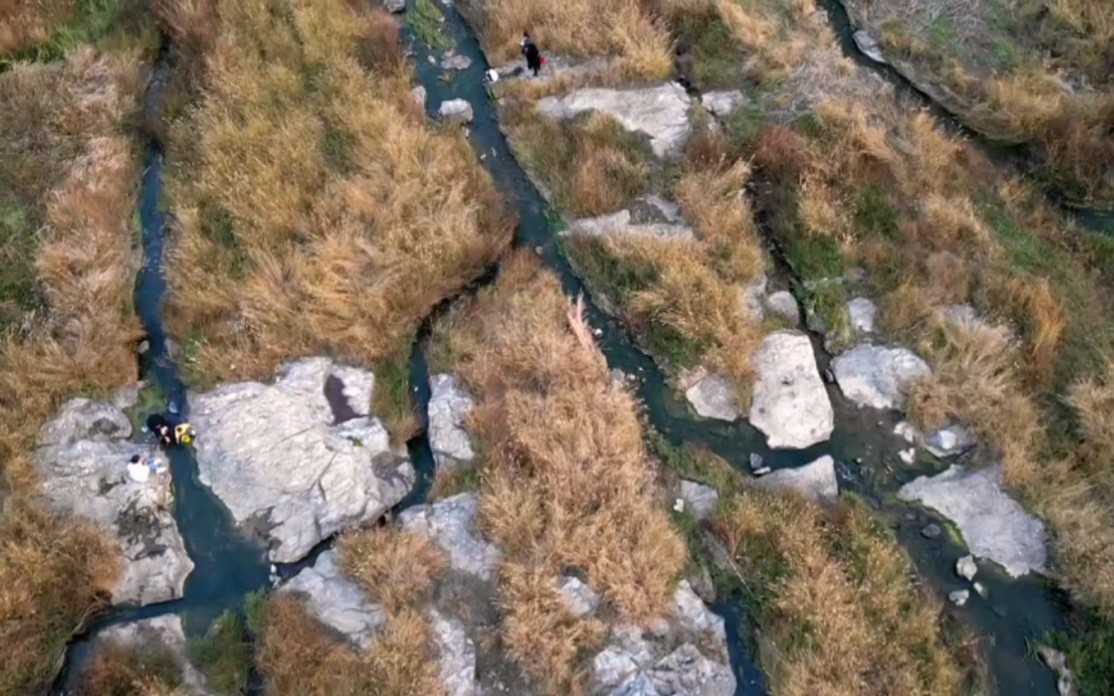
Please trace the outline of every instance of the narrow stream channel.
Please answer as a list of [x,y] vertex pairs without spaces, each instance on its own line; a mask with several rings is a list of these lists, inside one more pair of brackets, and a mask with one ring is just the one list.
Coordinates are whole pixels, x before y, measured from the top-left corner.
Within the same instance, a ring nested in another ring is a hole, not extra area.
[[[801,466],[826,453],[837,459],[841,486],[862,496],[896,526],[897,536],[911,556],[920,576],[941,595],[964,586],[954,573],[955,561],[967,551],[946,535],[930,541],[919,532],[931,520],[947,526],[940,518],[897,501],[895,493],[902,484],[932,470],[924,467],[912,468],[900,463],[896,453],[908,445],[892,434],[898,413],[859,408],[847,402],[834,384],[827,387],[837,418],[832,441],[801,451],[774,451],[766,447],[763,435],[744,421],[729,423],[697,419],[674,395],[655,363],[635,346],[623,326],[597,308],[555,244],[554,213],[516,161],[500,129],[496,107],[482,81],[489,64],[471,27],[453,6],[441,7],[456,52],[471,59],[471,66],[445,80],[438,64],[439,53],[414,41],[416,74],[428,93],[427,112],[433,118],[442,100],[462,97],[473,106],[474,118],[469,127],[469,139],[498,186],[518,206],[519,224],[514,245],[536,249],[547,266],[557,274],[568,297],[585,296],[589,323],[602,332],[597,339],[610,367],[638,377],[638,392],[653,426],[675,445],[696,443],[712,450],[746,473],[750,454],[758,452],[773,469]],[[1017,581],[985,568],[979,578],[989,589],[988,601],[975,597],[963,608],[950,607],[983,642],[997,692],[1012,696],[1056,694],[1056,678],[1030,654],[1029,641],[1038,640],[1048,632],[1066,629],[1067,597],[1044,578],[1030,575]],[[741,695],[766,692],[754,663],[745,629],[731,650]],[[824,373],[830,360],[818,335],[811,335],[819,369]],[[746,615],[745,606],[715,607],[731,621]]]
[[[597,339],[610,367],[638,377],[638,390],[652,425],[674,444],[696,443],[711,449],[745,473],[750,453],[758,453],[774,468],[797,467],[829,452],[840,462],[841,485],[862,495],[897,525],[898,534],[924,578],[943,594],[960,586],[951,569],[963,550],[949,539],[926,540],[918,532],[930,517],[897,502],[893,495],[900,483],[922,472],[894,465],[900,444],[890,435],[896,414],[853,408],[834,386],[827,387],[836,413],[836,429],[831,442],[800,451],[770,451],[760,433],[744,422],[726,423],[696,419],[677,399],[652,360],[639,350],[618,322],[598,309],[557,248],[553,212],[516,162],[499,127],[496,108],[481,80],[488,65],[473,32],[454,7],[443,7],[455,51],[472,59],[472,66],[444,82],[440,68],[428,60],[432,51],[413,38],[417,79],[429,93],[428,112],[432,118],[442,100],[459,97],[470,101],[475,113],[468,137],[496,184],[518,209],[519,223],[514,246],[537,249],[543,262],[557,274],[568,297],[585,296],[589,324],[602,332]],[[197,478],[197,466],[189,451],[172,455],[176,520],[195,568],[180,600],[142,608],[119,608],[104,615],[71,645],[66,667],[52,692],[62,695],[72,688],[96,632],[109,625],[174,612],[183,615],[187,634],[198,635],[224,610],[240,608],[244,594],[271,586],[263,548],[237,533],[227,510]],[[1055,677],[1028,655],[1026,642],[1063,627],[1063,598],[1041,579],[1028,578],[1011,582],[1000,575],[984,571],[979,578],[990,587],[990,601],[973,600],[957,612],[987,643],[990,666],[999,694],[1055,694]],[[161,313],[166,290],[163,266],[165,216],[161,209],[163,156],[156,142],[148,150],[140,206],[145,261],[137,282],[136,306],[149,340],[143,375],[163,389],[170,406],[187,415],[186,391],[169,351]],[[425,433],[429,388],[423,348],[434,313],[424,324],[414,345],[410,369],[416,407],[424,432],[407,443],[410,457],[419,475],[417,485],[395,510],[424,502],[432,479],[433,461]],[[730,656],[740,682],[737,694],[766,694],[766,687],[753,659],[745,606],[734,599],[713,608],[727,619]],[[332,542],[325,541],[305,560],[277,570],[284,578],[307,564]],[[815,334],[813,340],[821,372],[830,361]],[[147,99],[157,99],[161,83],[155,80]],[[491,281],[487,273],[471,289]],[[899,476],[883,475],[892,469],[900,470]]]

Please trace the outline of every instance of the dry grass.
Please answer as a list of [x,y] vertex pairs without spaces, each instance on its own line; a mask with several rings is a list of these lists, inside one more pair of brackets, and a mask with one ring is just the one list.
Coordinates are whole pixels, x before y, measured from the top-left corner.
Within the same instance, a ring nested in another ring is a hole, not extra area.
[[276,696],[410,696],[417,694],[444,695],[444,687],[436,670],[437,663],[429,627],[422,617],[410,610],[393,614],[366,652],[358,653],[338,638],[331,636],[324,627],[310,616],[298,600],[287,595],[276,595],[266,601],[255,662],[264,680],[268,694]]
[[43,43],[50,39],[56,29],[74,16],[77,3],[73,0],[3,0],[0,4],[0,56],[17,53],[37,44]]
[[1109,69],[1114,50],[1114,5],[1093,0],[1009,0],[1005,2],[966,2],[951,0],[944,2],[849,2],[853,15],[876,31],[897,59],[896,66],[919,84],[926,84],[941,94],[947,106],[975,129],[996,139],[1034,144],[1048,178],[1068,196],[1085,205],[1114,206],[1114,141],[1108,136],[1114,120],[1114,89]]
[[125,645],[111,643],[101,647],[85,670],[77,692],[78,696],[174,696],[187,693],[179,689],[182,679],[181,668],[174,654],[165,645],[158,643],[142,646]]
[[479,401],[471,419],[473,438],[482,445],[480,514],[483,531],[506,553],[500,601],[505,610],[504,635],[508,650],[547,692],[574,693],[582,684],[581,658],[597,644],[598,630],[575,622],[554,598],[549,583],[560,573],[578,570],[611,608],[638,623],[663,612],[686,557],[686,549],[655,500],[653,471],[649,468],[631,395],[610,387],[606,364],[578,310],[562,296],[556,277],[541,270],[534,257],[520,253],[504,263],[496,284],[456,308],[434,328],[435,363],[452,366]]
[[337,544],[341,565],[346,573],[361,585],[370,598],[391,614],[430,598],[435,583],[446,569],[446,560],[442,551],[433,545],[426,536],[405,532],[393,526],[383,526],[342,536]]
[[971,659],[941,632],[941,605],[912,579],[912,566],[886,527],[859,503],[850,502],[828,511],[795,496],[744,490],[723,507],[712,525],[736,563],[739,579],[745,584],[760,631],[759,653],[771,690],[780,696],[839,696],[855,694],[939,696],[966,693],[963,663]]
[[7,221],[16,220],[2,241],[6,260],[25,275],[4,286],[5,325],[0,328],[0,456],[9,500],[0,528],[0,637],[7,651],[0,674],[0,693],[15,696],[33,692],[52,677],[60,651],[75,628],[102,604],[116,577],[116,549],[83,523],[62,520],[36,507],[37,484],[30,455],[40,428],[65,398],[81,393],[105,392],[135,378],[134,345],[140,333],[130,304],[137,259],[131,222],[137,173],[136,155],[125,131],[135,111],[140,86],[135,55],[101,56],[85,48],[50,66],[20,65],[0,75],[0,210]]
[[435,304],[457,291],[489,264],[508,244],[512,226],[494,188],[459,132],[432,133],[409,96],[410,78],[398,47],[389,52],[383,15],[359,10],[341,0],[275,8],[258,0],[235,0],[220,7],[207,60],[201,102],[171,129],[173,175],[168,190],[176,223],[170,278],[173,290],[172,325],[178,336],[204,338],[193,342],[189,378],[202,383],[267,375],[280,362],[294,356],[325,351],[363,364],[404,356],[417,325]]
[[667,27],[637,0],[573,0],[557,3],[540,0],[467,0],[465,10],[478,32],[491,61],[497,63],[518,58],[523,31],[529,31],[543,53],[551,52],[575,56],[618,56],[621,60],[621,71],[630,78],[653,80],[666,79],[672,72],[672,46]]

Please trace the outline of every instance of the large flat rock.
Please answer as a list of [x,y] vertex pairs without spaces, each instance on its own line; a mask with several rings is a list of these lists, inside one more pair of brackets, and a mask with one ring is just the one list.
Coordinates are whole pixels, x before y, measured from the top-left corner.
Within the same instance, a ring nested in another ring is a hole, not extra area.
[[[226,385],[191,398],[192,421],[199,434],[196,449],[200,480],[227,506],[237,524],[249,524],[269,541],[271,560],[290,563],[304,557],[316,544],[343,529],[373,521],[403,498],[414,484],[415,472],[402,453],[391,451],[387,431],[378,419],[362,416],[334,425],[334,415],[324,392],[329,375],[344,379],[328,358],[309,358],[285,365],[273,384],[246,382]],[[374,381],[365,377],[361,385]]]
[[859,405],[880,409],[901,408],[909,391],[916,382],[929,376],[931,371],[925,361],[905,348],[893,348],[868,344],[860,345],[840,355],[833,360],[832,367],[836,380],[847,398]]
[[611,116],[629,131],[642,132],[649,136],[652,150],[659,157],[676,154],[690,135],[692,127],[689,117],[690,101],[683,88],[673,82],[659,86],[637,89],[623,89],[589,88],[575,90],[564,96],[543,98],[536,104],[539,112],[556,120],[570,119],[585,111],[598,111]]
[[428,435],[434,459],[438,469],[454,467],[471,462],[475,455],[465,426],[467,419],[475,404],[473,397],[459,382],[454,375],[447,374],[436,374],[430,378],[431,396],[428,406]]
[[752,425],[764,433],[771,448],[801,449],[829,439],[834,427],[834,413],[816,364],[813,348],[807,336],[796,332],[777,332],[765,337],[754,362],[756,377],[749,417]]
[[[133,430],[127,416],[113,405],[76,397],[65,403],[56,416],[43,427],[35,459],[44,497],[52,508],[88,519],[115,539],[122,551],[123,563],[121,575],[112,593],[112,603],[146,605],[181,598],[186,579],[195,566],[186,551],[172,512],[174,502],[168,460],[156,447],[127,441]],[[162,468],[142,483],[129,477],[127,467],[129,461],[136,453],[152,459]]]
[[304,599],[308,610],[320,621],[336,630],[356,645],[366,648],[375,634],[387,620],[380,607],[369,600],[359,586],[341,574],[334,551],[329,549],[318,556],[313,566],[305,568],[285,583],[279,591],[293,593]]
[[958,528],[972,554],[998,563],[1014,578],[1032,571],[1044,572],[1047,561],[1044,527],[1041,521],[1026,512],[1018,502],[1008,496],[1002,488],[1000,466],[995,466],[969,471],[958,465],[954,465],[935,477],[922,476],[902,487],[897,494],[901,500],[917,502],[935,510],[952,521]]

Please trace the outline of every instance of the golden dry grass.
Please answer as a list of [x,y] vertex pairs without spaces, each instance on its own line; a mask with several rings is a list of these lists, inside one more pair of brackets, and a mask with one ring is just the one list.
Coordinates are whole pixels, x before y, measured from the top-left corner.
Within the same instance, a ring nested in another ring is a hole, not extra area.
[[0,210],[18,210],[25,224],[10,228],[5,244],[21,243],[13,259],[29,276],[20,281],[28,293],[8,304],[7,324],[0,331],[0,454],[8,502],[0,527],[0,637],[7,650],[0,673],[0,693],[15,696],[33,692],[52,676],[60,650],[78,625],[101,606],[117,575],[117,549],[93,530],[79,521],[62,520],[38,508],[36,479],[30,456],[40,428],[63,400],[78,393],[105,392],[135,378],[134,345],[140,334],[130,302],[138,257],[131,223],[138,169],[136,153],[125,129],[135,112],[140,85],[135,54],[103,56],[84,48],[50,66],[20,65],[0,75],[0,190]]
[[949,1],[941,2],[849,2],[853,14],[877,32],[898,60],[897,66],[917,83],[940,87],[948,106],[970,126],[996,139],[1033,144],[1045,168],[1045,175],[1072,199],[1085,205],[1114,206],[1114,140],[1108,136],[1114,120],[1114,85],[1109,78],[1110,60],[1114,57],[1114,5],[1093,0],[1014,0],[1006,3]]
[[281,13],[259,0],[234,0],[221,5],[199,104],[171,129],[172,178],[168,190],[176,223],[170,268],[172,329],[182,337],[203,337],[190,343],[189,378],[203,382],[264,376],[291,356],[325,351],[363,364],[404,356],[417,325],[436,303],[459,290],[496,258],[510,240],[511,224],[493,187],[460,132],[431,133],[409,95],[410,80],[400,51],[369,51],[367,47],[383,44],[385,17],[336,0],[289,6]]
[[407,606],[411,606],[430,598],[435,583],[446,569],[446,560],[442,551],[431,543],[428,537],[403,531],[393,526],[382,526],[341,536],[337,545],[341,566],[348,575],[360,584],[369,597],[391,614]]
[[30,47],[48,41],[59,26],[73,17],[77,3],[73,0],[3,0],[0,4],[0,56],[16,53]]
[[647,12],[638,0],[573,0],[557,3],[540,0],[468,0],[463,6],[479,34],[490,60],[496,64],[518,58],[523,31],[529,31],[543,53],[590,57],[597,56],[614,56],[620,58],[620,71],[628,77],[638,79],[665,79],[672,73],[672,47],[668,29],[653,13]]
[[78,696],[185,696],[186,692],[180,688],[182,680],[182,671],[176,657],[167,647],[160,643],[138,646],[110,643],[99,647],[84,672],[77,692]]
[[561,293],[557,279],[528,254],[518,254],[504,263],[495,285],[453,309],[434,329],[435,363],[451,366],[479,400],[471,418],[471,434],[482,446],[479,464],[482,474],[480,517],[482,529],[506,554],[499,599],[504,611],[504,638],[507,649],[545,692],[570,693],[582,687],[582,658],[598,643],[599,630],[574,620],[554,597],[550,584],[559,573],[577,569],[610,606],[630,620],[641,622],[663,612],[686,557],[685,547],[656,503],[653,471],[649,468],[631,395],[610,387],[606,364],[579,312]]
[[300,601],[288,595],[280,594],[267,599],[257,646],[256,664],[264,680],[268,694],[276,696],[412,696],[417,693],[437,696],[444,693],[444,687],[436,670],[437,662],[428,623],[414,611],[401,611],[390,616],[385,626],[366,651],[358,652],[332,635],[307,613]]
[[912,566],[884,524],[859,503],[849,501],[829,511],[789,494],[773,494],[743,489],[724,506],[711,524],[736,564],[735,571],[747,590],[759,629],[759,659],[767,675],[771,692],[780,696],[841,696],[852,694],[940,696],[965,693],[965,661],[970,658],[944,636],[941,627],[941,604],[912,579]]

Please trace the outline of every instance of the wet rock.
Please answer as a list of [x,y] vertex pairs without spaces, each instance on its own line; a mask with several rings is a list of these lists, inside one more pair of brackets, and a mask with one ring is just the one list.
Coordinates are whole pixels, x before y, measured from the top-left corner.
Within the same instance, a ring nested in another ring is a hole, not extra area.
[[915,448],[910,448],[898,451],[899,457],[906,465],[912,465],[916,459],[916,452]]
[[420,108],[423,110],[426,108],[427,95],[427,91],[425,87],[421,85],[417,85],[410,92],[412,101]]
[[404,12],[406,8],[406,4],[405,0],[382,0],[383,7],[387,12],[394,13],[400,13]]
[[838,483],[835,472],[834,460],[827,454],[804,466],[788,469],[780,469],[757,480],[756,485],[768,489],[791,490],[815,501],[831,502],[838,498]]
[[953,425],[935,432],[925,440],[925,447],[934,455],[942,458],[957,455],[977,444],[977,440],[968,429],[960,425]]
[[473,696],[477,693],[476,680],[476,651],[474,643],[468,636],[462,623],[455,619],[447,618],[435,610],[431,610],[430,615],[434,638],[438,648],[439,673],[445,688],[446,696]]
[[430,444],[437,467],[447,469],[472,462],[474,454],[468,433],[464,427],[475,403],[471,395],[459,382],[454,375],[447,374],[438,374],[431,377],[431,396],[428,406],[428,431]]
[[928,539],[938,539],[942,533],[940,526],[934,523],[930,523],[924,527],[921,531],[922,536]]
[[740,90],[729,90],[727,91],[714,91],[708,92],[702,95],[701,100],[702,105],[717,118],[724,118],[728,116],[746,102],[746,98]]
[[600,596],[580,579],[574,576],[562,576],[558,581],[558,587],[563,603],[574,616],[581,617],[592,614],[596,611],[600,603]]
[[439,117],[443,123],[460,125],[470,123],[473,119],[473,109],[471,104],[467,100],[457,98],[445,101],[440,104],[438,112]]
[[458,54],[452,51],[446,51],[443,55],[440,63],[440,67],[445,70],[452,70],[461,71],[466,70],[471,66],[472,62],[470,58],[466,56]]
[[564,234],[571,236],[616,236],[649,237],[665,240],[673,240],[686,241],[694,239],[693,230],[688,226],[669,223],[633,223],[631,211],[624,209],[616,213],[593,218],[578,219],[570,223]]
[[882,64],[887,64],[878,41],[865,31],[859,30],[853,33],[852,37],[855,43],[861,52],[872,60]]
[[599,111],[612,117],[629,131],[646,133],[649,137],[652,150],[659,157],[676,154],[693,130],[688,115],[690,101],[683,88],[673,82],[655,87],[622,90],[599,88],[578,89],[559,97],[549,96],[538,101],[537,110],[548,117],[557,120],[570,119],[585,111]]
[[706,633],[720,641],[725,641],[725,632],[723,619],[709,610],[701,599],[694,591],[687,580],[680,580],[673,596],[673,613],[682,629],[689,632],[701,634]]
[[367,370],[348,366],[334,365],[331,370],[330,375],[340,381],[342,385],[341,393],[352,412],[358,416],[369,416],[375,381],[374,374]]
[[929,376],[931,372],[927,364],[912,352],[903,348],[891,348],[869,344],[862,344],[836,357],[832,364],[835,378],[846,397],[857,404],[879,409],[900,408],[904,403],[907,393],[916,382]]
[[955,605],[962,608],[968,601],[970,594],[969,590],[964,589],[950,592],[948,595],[949,600]]
[[614,696],[671,696],[679,694],[690,696],[730,696],[735,693],[736,679],[726,659],[725,645],[718,643],[722,658],[712,659],[696,647],[697,643],[703,645],[717,640],[707,633],[699,641],[682,642],[675,648],[670,647],[677,642],[670,631],[649,641],[635,627],[624,627],[613,632],[610,644],[593,659],[593,683],[592,694]]
[[475,530],[475,518],[478,504],[475,493],[462,493],[431,504],[409,508],[400,514],[399,521],[403,529],[425,535],[435,542],[448,554],[451,567],[456,570],[467,573],[485,581],[492,580],[495,576],[496,566],[501,557],[498,549],[478,536]]
[[957,560],[955,571],[957,575],[969,581],[973,580],[977,573],[978,569],[973,555],[967,555]]
[[[173,503],[172,481],[167,457],[156,446],[128,442],[133,429],[126,415],[113,405],[76,397],[65,403],[54,418],[41,429],[35,463],[44,498],[52,509],[88,519],[114,539],[122,551],[122,566],[119,579],[112,591],[112,603],[146,605],[181,598],[186,579],[195,566],[187,553],[172,513]],[[141,482],[129,478],[127,466],[132,456],[137,454],[155,461],[158,469]]]
[[752,471],[754,471],[763,468],[764,461],[762,456],[756,453],[750,453],[749,458],[749,465]]
[[974,581],[973,586],[977,594],[984,599],[988,597],[989,593],[988,587],[979,581]]
[[679,381],[686,398],[700,417],[734,422],[738,417],[735,388],[725,379],[709,373],[703,368],[682,372]]
[[176,615],[171,614],[112,626],[98,633],[94,641],[94,649],[99,650],[110,645],[115,645],[134,648],[142,648],[160,644],[166,647],[173,656],[181,671],[182,682],[179,693],[190,696],[210,696],[216,692],[210,690],[204,677],[190,662],[187,656],[187,645],[180,618]]
[[807,336],[794,332],[776,332],[765,337],[754,362],[756,377],[749,416],[751,424],[766,435],[768,447],[777,448],[801,449],[829,439],[834,427],[834,416],[831,404],[818,372],[812,346]]
[[681,497],[686,501],[693,516],[698,520],[703,520],[712,515],[718,503],[718,494],[714,488],[694,481],[682,480],[680,484]]
[[1025,512],[1021,505],[1007,495],[1002,488],[1000,465],[971,471],[954,464],[946,471],[934,477],[922,476],[902,487],[897,495],[904,501],[916,501],[939,512],[956,524],[972,554],[998,563],[1014,578],[1032,571],[1044,572],[1047,560],[1044,526],[1039,520]]
[[856,297],[847,302],[846,308],[851,328],[858,333],[871,333],[875,331],[876,318],[877,314],[877,307],[872,301],[864,297]]
[[790,322],[795,326],[799,323],[800,315],[799,305],[794,297],[790,292],[782,290],[770,294],[766,299],[766,307],[775,314],[784,318]]
[[1065,653],[1046,646],[1038,646],[1037,652],[1043,662],[1052,670],[1058,674],[1057,689],[1059,696],[1076,696],[1078,692],[1074,672],[1067,666]]
[[236,523],[256,529],[270,542],[270,558],[276,562],[293,562],[307,554],[315,545],[340,530],[376,520],[408,492],[415,481],[414,470],[403,454],[391,451],[387,431],[377,418],[359,417],[334,426],[331,408],[324,394],[324,385],[334,368],[328,358],[311,358],[289,363],[279,370],[276,382],[268,385],[255,382],[232,383],[192,398],[192,421],[199,433],[196,448],[199,478],[229,509]]
[[910,443],[915,444],[920,442],[922,436],[915,426],[906,421],[902,421],[896,424],[893,433]]
[[334,551],[330,549],[320,554],[313,565],[302,570],[283,585],[280,591],[294,593],[305,599],[307,608],[319,621],[335,629],[350,641],[362,648],[367,648],[372,638],[385,622],[386,616],[379,606],[369,601],[361,588],[342,574]]

